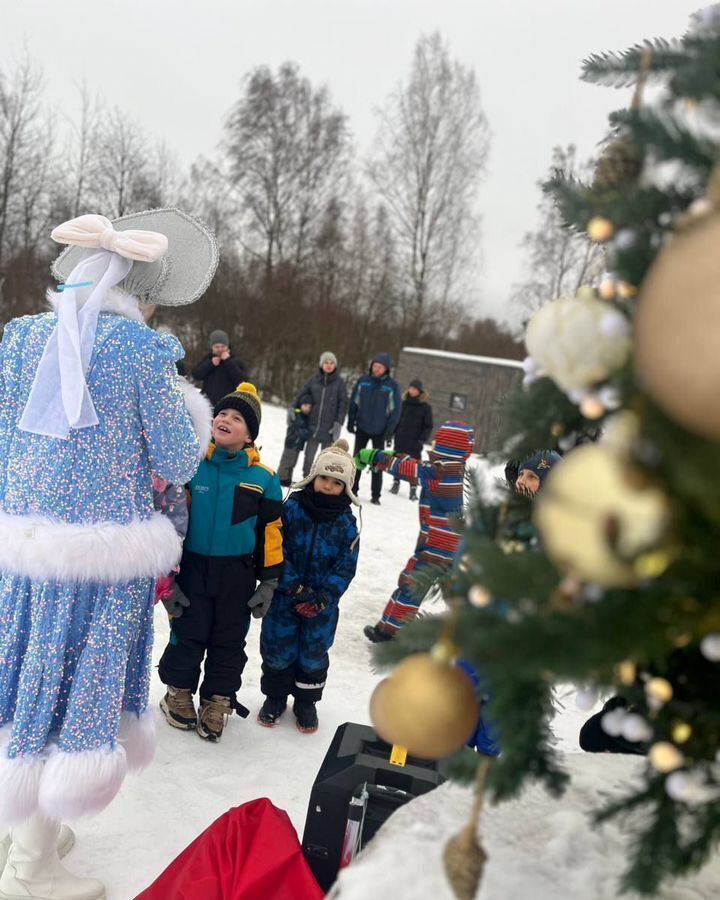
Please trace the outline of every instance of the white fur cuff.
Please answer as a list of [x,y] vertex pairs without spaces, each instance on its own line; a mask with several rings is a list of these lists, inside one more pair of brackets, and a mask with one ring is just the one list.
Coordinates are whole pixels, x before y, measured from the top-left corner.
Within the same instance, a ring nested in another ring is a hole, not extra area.
[[44,763],[39,757],[19,757],[11,759],[6,754],[6,744],[10,737],[11,725],[0,729],[0,788],[0,827],[11,827],[19,824],[32,815],[37,809],[39,785]]
[[170,572],[180,559],[182,543],[169,519],[159,513],[146,520],[137,520],[125,525],[110,522],[94,524],[71,524],[52,521],[35,516],[15,516],[0,512],[0,571],[39,580],[79,582],[116,583],[144,577],[159,577]]
[[56,750],[51,753],[42,771],[38,794],[38,806],[41,813],[51,818],[60,820],[98,813],[110,803],[119,791],[127,771],[126,751],[117,744],[114,750],[106,747],[80,752],[67,752]]
[[121,713],[118,741],[124,747],[126,755],[128,768],[131,771],[140,771],[146,768],[153,759],[156,747],[156,739],[155,718],[152,710],[148,708],[140,715],[127,711]]
[[194,430],[200,444],[200,459],[204,458],[210,443],[212,432],[212,406],[208,398],[197,388],[184,378],[178,377],[178,383],[182,393],[186,407],[191,418]]

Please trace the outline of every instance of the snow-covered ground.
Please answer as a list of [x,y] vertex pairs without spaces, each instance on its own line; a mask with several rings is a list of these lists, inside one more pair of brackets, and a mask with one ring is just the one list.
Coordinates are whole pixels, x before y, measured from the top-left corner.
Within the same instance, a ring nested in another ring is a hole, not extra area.
[[[150,702],[157,713],[158,747],[155,761],[145,773],[127,779],[117,799],[100,816],[75,823],[77,843],[68,862],[74,872],[101,877],[107,887],[107,900],[130,900],[153,880],[205,827],[230,807],[264,795],[288,813],[301,838],[310,789],[337,725],[347,722],[368,723],[368,699],[381,675],[371,670],[369,645],[362,634],[362,626],[376,621],[413,546],[417,531],[417,505],[408,501],[406,484],[398,497],[386,492],[391,483],[386,477],[381,507],[363,505],[361,549],[357,578],[341,602],[341,614],[325,696],[319,706],[320,730],[314,735],[300,735],[289,712],[274,730],[259,727],[254,718],[263,698],[260,692],[259,622],[254,621],[248,639],[248,661],[239,698],[252,711],[249,719],[232,718],[219,745],[205,743],[193,732],[180,732],[166,725],[157,707],[163,689],[155,674]],[[527,803],[485,813],[490,857],[481,900],[510,900],[532,896],[534,900],[598,900],[613,897],[614,878],[622,868],[622,840],[599,840],[582,816],[594,788],[606,790],[609,772],[615,780],[624,762],[584,756],[576,761],[582,771],[582,784],[545,815],[542,794],[536,788]],[[426,882],[396,879],[386,892],[377,879],[394,866],[373,848],[343,875],[342,900],[376,896],[378,888],[399,900],[431,896],[436,900],[452,897],[439,869],[441,843],[461,825],[470,794],[455,786],[447,786],[443,814],[422,814],[431,801],[413,801],[418,813],[400,810],[387,825],[413,822],[418,837],[410,856],[430,860]],[[285,428],[285,410],[265,404],[259,442],[264,462],[275,467],[281,454]],[[578,753],[577,734],[585,715],[576,709],[571,695],[554,725],[562,750]],[[161,607],[156,610],[155,661],[163,651],[168,635],[168,622]],[[666,893],[663,897],[690,900],[720,895],[720,873],[716,873],[712,893]],[[369,476],[363,475],[360,499],[369,499]],[[542,858],[542,878],[536,877],[539,854]]]

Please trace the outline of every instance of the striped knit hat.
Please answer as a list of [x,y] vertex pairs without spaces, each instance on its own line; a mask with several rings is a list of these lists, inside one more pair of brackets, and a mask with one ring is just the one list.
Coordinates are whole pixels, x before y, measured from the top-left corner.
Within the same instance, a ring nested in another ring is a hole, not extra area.
[[473,451],[475,440],[474,429],[466,423],[459,421],[448,421],[439,427],[435,435],[434,452],[439,455],[459,459],[466,460]]
[[241,382],[235,390],[222,398],[216,405],[214,409],[214,416],[224,409],[232,408],[241,413],[248,427],[252,441],[256,440],[259,430],[261,418],[261,403],[254,385],[247,382]]

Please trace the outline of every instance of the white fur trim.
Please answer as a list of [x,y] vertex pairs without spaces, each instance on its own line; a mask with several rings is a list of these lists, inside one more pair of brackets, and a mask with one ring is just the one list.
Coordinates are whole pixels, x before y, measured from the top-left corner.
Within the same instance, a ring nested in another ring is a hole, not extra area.
[[44,762],[38,757],[17,757],[12,759],[7,756],[6,747],[11,735],[11,725],[0,729],[0,789],[0,827],[11,827],[21,823],[37,810],[39,785]]
[[183,394],[186,407],[191,417],[193,428],[200,443],[200,459],[204,458],[206,454],[211,440],[213,411],[210,401],[201,391],[184,378],[178,377],[179,386]]
[[[137,298],[117,287],[109,289],[101,307],[103,312],[111,312],[132,320],[144,323],[144,319]],[[47,294],[47,300],[50,308],[57,313],[57,307],[62,295],[50,289]]]
[[171,571],[181,558],[182,542],[169,519],[158,512],[146,520],[136,520],[126,525],[110,522],[91,524],[72,524],[53,521],[36,516],[16,516],[0,512],[0,570],[38,580],[50,580],[110,583],[116,583],[143,577],[159,577]]
[[118,740],[125,749],[128,767],[129,771],[140,771],[146,768],[152,760],[156,749],[156,737],[155,718],[152,710],[148,708],[140,715],[124,710],[121,715]]
[[68,752],[57,750],[51,753],[42,770],[38,796],[38,805],[41,813],[51,818],[59,820],[98,813],[110,803],[119,791],[127,771],[127,760],[123,746],[117,745],[113,750],[106,746],[94,750],[78,752]]

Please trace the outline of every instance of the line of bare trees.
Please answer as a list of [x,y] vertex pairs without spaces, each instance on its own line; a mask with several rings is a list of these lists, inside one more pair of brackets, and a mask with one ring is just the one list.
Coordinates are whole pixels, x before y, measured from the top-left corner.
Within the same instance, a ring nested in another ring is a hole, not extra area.
[[49,278],[48,264],[57,250],[47,239],[52,224],[89,210],[113,217],[144,208],[175,204],[205,219],[218,234],[222,262],[210,290],[200,303],[180,311],[159,310],[156,317],[181,337],[191,363],[203,353],[209,330],[225,328],[261,386],[271,393],[287,398],[323,349],[334,349],[345,369],[362,371],[372,353],[382,348],[396,355],[404,343],[498,355],[517,354],[517,347],[489,322],[477,321],[472,309],[480,236],[477,190],[486,165],[489,133],[473,71],[454,59],[438,33],[419,38],[408,75],[377,112],[378,132],[366,158],[357,158],[348,119],[325,88],[313,85],[293,62],[273,70],[263,65],[245,75],[238,98],[226,117],[223,142],[214,155],[199,159],[185,174],[168,147],[151,139],[124,110],[109,109],[83,86],[79,87],[80,114],[73,122],[45,110],[42,72],[26,57],[10,71],[0,71],[0,314],[3,322],[15,315],[39,310]]

